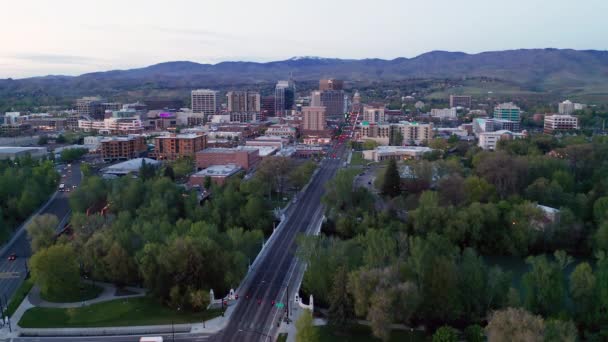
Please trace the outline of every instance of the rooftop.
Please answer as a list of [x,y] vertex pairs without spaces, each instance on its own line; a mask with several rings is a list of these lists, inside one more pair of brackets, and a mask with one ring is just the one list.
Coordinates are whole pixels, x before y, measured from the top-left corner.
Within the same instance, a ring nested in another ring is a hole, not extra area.
[[172,138],[183,139],[193,139],[202,136],[194,133],[185,133],[183,134],[178,134],[164,135],[158,136],[155,138],[166,139]]
[[131,172],[135,172],[139,170],[144,162],[149,165],[153,165],[158,166],[161,162],[152,159],[146,158],[137,158],[133,159],[109,166],[104,169],[104,173],[117,174],[127,174]]
[[227,164],[225,165],[213,165],[194,174],[194,176],[204,177],[209,176],[211,177],[214,176],[228,177],[240,171],[241,167],[237,165],[233,164]]
[[46,147],[18,147],[8,146],[6,147],[0,146],[0,153],[15,153],[26,152],[31,151],[29,152],[45,150],[46,152]]
[[419,146],[379,146],[376,148],[377,152],[383,153],[404,152],[419,152],[417,153],[429,152],[433,151],[433,149],[429,147]]

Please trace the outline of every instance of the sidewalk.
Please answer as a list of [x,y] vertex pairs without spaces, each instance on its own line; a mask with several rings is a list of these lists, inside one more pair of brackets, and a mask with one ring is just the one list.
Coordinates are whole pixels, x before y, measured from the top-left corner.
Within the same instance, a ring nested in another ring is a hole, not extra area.
[[[40,290],[38,286],[34,286],[27,297],[28,301],[34,306],[48,308],[71,308],[80,307],[102,302],[109,301],[116,299],[120,299],[136,297],[140,297],[145,295],[145,289],[130,287],[126,287],[127,290],[134,293],[134,294],[122,296],[117,296],[116,293],[117,288],[112,284],[100,282],[95,282],[95,285],[103,288],[103,292],[96,298],[89,300],[77,302],[65,303],[50,302],[41,298],[40,294]],[[87,281],[87,283],[93,283],[88,281]]]

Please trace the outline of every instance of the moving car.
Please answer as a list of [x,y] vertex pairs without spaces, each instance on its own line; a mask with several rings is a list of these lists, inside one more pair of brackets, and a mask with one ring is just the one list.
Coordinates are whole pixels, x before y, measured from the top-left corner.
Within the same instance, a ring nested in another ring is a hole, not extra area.
[[141,337],[139,341],[140,342],[163,342],[163,337],[159,336],[155,336],[157,337]]
[[11,253],[8,257],[8,261],[12,261],[16,260],[17,256],[16,253]]

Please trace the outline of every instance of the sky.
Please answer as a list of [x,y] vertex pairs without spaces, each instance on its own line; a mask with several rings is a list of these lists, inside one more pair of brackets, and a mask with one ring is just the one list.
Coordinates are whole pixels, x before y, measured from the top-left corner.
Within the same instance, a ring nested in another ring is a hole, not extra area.
[[338,58],[382,58],[413,57],[432,50],[461,51],[469,53],[525,48],[564,48],[608,50],[607,0],[365,0],[172,0],[168,1],[120,0],[89,1],[77,0],[3,0],[0,9],[0,78],[19,78],[48,75],[77,75],[88,72],[141,67],[168,61],[187,60],[202,63],[242,60],[263,62],[286,59],[295,56],[316,56]]

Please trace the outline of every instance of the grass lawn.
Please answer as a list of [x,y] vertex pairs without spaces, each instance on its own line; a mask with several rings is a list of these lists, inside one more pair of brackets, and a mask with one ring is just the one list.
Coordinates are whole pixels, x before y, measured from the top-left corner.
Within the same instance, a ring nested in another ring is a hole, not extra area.
[[48,328],[71,327],[98,327],[144,325],[158,325],[176,323],[174,324],[201,322],[221,315],[221,310],[212,310],[194,313],[185,311],[179,312],[161,305],[156,299],[149,297],[137,297],[139,298],[120,299],[88,306],[68,309],[50,308],[33,308],[25,312],[18,325],[24,328]]
[[[356,325],[346,334],[343,335],[339,334],[334,334],[328,326],[318,326],[320,338],[319,342],[362,342],[379,341],[381,340],[372,336],[370,327],[361,325]],[[394,342],[424,342],[431,341],[431,337],[426,335],[424,332],[416,331],[412,333],[408,331],[394,330],[389,341]]]
[[365,165],[370,162],[364,159],[363,158],[362,152],[358,151],[354,151],[356,152],[352,152],[351,163],[351,165]]
[[26,279],[16,291],[10,301],[7,308],[8,314],[10,317],[13,314],[30,291],[34,284],[31,279]]
[[286,342],[287,340],[288,334],[286,333],[283,333],[279,334],[277,338],[277,342]]
[[83,284],[80,291],[69,292],[60,294],[48,295],[43,295],[41,292],[41,297],[45,300],[51,302],[62,303],[66,303],[84,301],[96,298],[103,292],[103,288],[92,284]]

